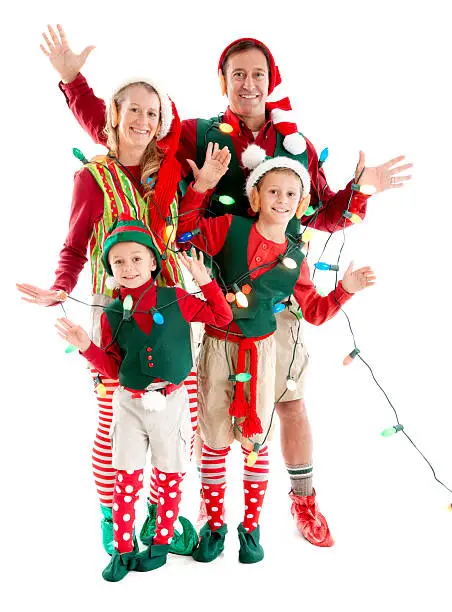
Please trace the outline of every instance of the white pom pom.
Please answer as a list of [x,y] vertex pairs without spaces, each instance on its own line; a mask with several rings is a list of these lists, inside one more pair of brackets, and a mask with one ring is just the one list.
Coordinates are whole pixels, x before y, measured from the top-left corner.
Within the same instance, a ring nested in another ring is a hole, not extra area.
[[294,155],[298,155],[302,153],[306,150],[306,142],[304,138],[301,134],[297,133],[293,133],[285,137],[283,141],[283,145],[286,150],[290,153]]
[[266,159],[266,151],[257,145],[251,144],[242,154],[242,162],[243,166],[247,168],[252,170],[255,168]]
[[112,276],[108,276],[106,280],[105,284],[108,289],[113,291],[113,290],[117,288],[117,283],[114,277]]

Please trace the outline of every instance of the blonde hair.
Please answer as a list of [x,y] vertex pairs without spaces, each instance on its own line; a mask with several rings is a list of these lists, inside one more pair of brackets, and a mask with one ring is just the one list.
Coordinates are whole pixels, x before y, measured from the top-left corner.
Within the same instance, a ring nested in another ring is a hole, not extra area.
[[[150,93],[155,93],[159,99],[160,107],[160,113],[159,124],[157,128],[156,133],[147,146],[140,160],[141,172],[141,179],[144,189],[144,197],[152,195],[154,185],[147,182],[148,178],[155,178],[160,168],[164,155],[158,148],[156,137],[159,132],[161,123],[161,101],[157,91],[148,83],[142,81],[132,82],[118,90],[113,96],[111,102],[115,104],[118,115],[124,100],[126,91],[131,87],[136,86],[142,86]],[[118,126],[113,127],[112,120],[112,103],[107,107],[106,120],[106,125],[104,132],[107,137],[107,146],[109,150],[114,156],[118,157],[119,153],[119,139]]]

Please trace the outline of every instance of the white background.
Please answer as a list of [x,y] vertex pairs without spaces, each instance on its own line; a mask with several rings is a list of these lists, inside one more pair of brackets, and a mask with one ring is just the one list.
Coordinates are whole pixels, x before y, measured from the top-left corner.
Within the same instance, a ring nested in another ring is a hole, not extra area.
[[[406,430],[435,466],[438,477],[452,487],[450,373],[450,265],[449,230],[451,219],[449,179],[450,107],[450,32],[445,13],[446,2],[430,1],[419,9],[417,3],[376,1],[246,3],[234,1],[227,3],[124,2],[10,3],[2,31],[2,124],[3,267],[7,276],[7,295],[2,297],[4,363],[2,393],[2,559],[8,586],[2,593],[7,610],[98,610],[148,609],[168,603],[169,609],[272,609],[373,611],[378,610],[445,610],[450,606],[450,557],[452,515],[445,510],[452,496],[435,482],[428,467],[402,434],[384,440],[379,431],[394,424],[392,410],[360,361],[345,369],[341,361],[353,346],[343,314],[321,328],[307,328],[312,365],[306,397],[315,439],[315,486],[337,544],[331,549],[317,549],[298,536],[289,513],[288,483],[276,438],[271,449],[273,467],[261,524],[266,557],[263,563],[248,567],[238,564],[236,528],[242,512],[238,449],[231,460],[227,504],[229,529],[224,557],[207,566],[173,556],[166,567],[147,575],[130,575],[117,586],[102,581],[101,571],[108,561],[100,545],[99,512],[90,470],[90,449],[95,430],[95,404],[84,363],[75,353],[67,357],[52,325],[58,310],[42,309],[21,302],[13,287],[16,280],[49,287],[67,228],[73,173],[80,167],[70,150],[77,145],[89,158],[98,151],[72,117],[57,86],[57,76],[39,49],[40,34],[47,23],[62,23],[75,50],[97,44],[83,72],[98,94],[105,96],[126,76],[145,74],[162,81],[184,117],[209,117],[226,108],[216,81],[217,59],[227,43],[240,36],[253,36],[267,43],[279,64],[302,130],[319,150],[328,145],[330,153],[325,168],[332,189],[342,188],[352,175],[360,148],[366,152],[369,166],[403,153],[415,164],[411,185],[372,198],[365,224],[347,231],[341,275],[351,257],[358,265],[373,264],[379,285],[355,297],[347,307],[360,349],[392,401]],[[182,513],[196,519],[198,485],[193,468],[187,480]],[[88,269],[72,295],[89,299]],[[69,305],[73,320],[86,321],[87,308]],[[342,239],[337,236],[328,257],[334,262]],[[317,273],[324,287],[331,287],[332,277],[327,273]],[[312,247],[320,249],[324,239],[320,235]]]

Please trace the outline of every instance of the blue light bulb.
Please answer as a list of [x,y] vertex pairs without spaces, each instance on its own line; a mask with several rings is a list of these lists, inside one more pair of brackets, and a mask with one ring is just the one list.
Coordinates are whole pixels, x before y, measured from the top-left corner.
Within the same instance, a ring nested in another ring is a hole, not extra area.
[[323,163],[328,157],[329,153],[328,146],[321,151],[319,158],[320,163]]
[[339,270],[339,266],[335,264],[329,264],[325,262],[316,262],[314,265],[315,269],[327,271],[328,270],[337,271]]
[[282,303],[278,303],[273,306],[273,313],[277,314],[281,312],[285,309],[285,305]]
[[184,232],[178,239],[177,241],[180,243],[185,243],[190,241],[193,237],[193,233],[189,231],[188,232]]
[[162,314],[156,311],[153,314],[153,318],[154,322],[158,325],[163,325],[164,323],[164,318]]

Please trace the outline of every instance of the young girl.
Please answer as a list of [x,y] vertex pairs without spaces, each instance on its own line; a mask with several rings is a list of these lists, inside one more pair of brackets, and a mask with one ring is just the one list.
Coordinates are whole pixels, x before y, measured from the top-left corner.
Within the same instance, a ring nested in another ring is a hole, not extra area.
[[[328,296],[322,297],[316,292],[298,239],[286,233],[289,222],[294,216],[300,218],[309,204],[310,180],[306,170],[298,161],[284,157],[275,157],[255,164],[245,186],[253,212],[258,213],[257,220],[228,215],[212,219],[203,219],[204,209],[181,218],[179,229],[181,241],[189,240],[212,256],[219,278],[227,292],[226,299],[231,302],[234,318],[233,323],[222,328],[207,324],[198,371],[199,397],[199,423],[203,440],[201,476],[203,493],[208,513],[207,523],[201,530],[199,547],[192,555],[197,561],[208,562],[216,558],[223,549],[227,527],[224,521],[224,499],[226,484],[225,460],[234,439],[241,442],[245,461],[243,481],[245,501],[244,519],[238,527],[240,545],[239,560],[244,563],[254,563],[261,560],[264,554],[260,541],[259,517],[267,486],[268,470],[267,441],[269,437],[274,406],[274,390],[276,370],[276,351],[274,335],[277,313],[285,310],[287,298],[293,294],[301,308],[303,318],[316,326],[330,319],[354,293],[374,284],[375,276],[369,266],[354,271],[351,263],[338,285]],[[288,389],[301,373],[290,367],[286,374]]]
[[[58,303],[63,293],[71,293],[86,262],[88,250],[91,269],[93,300],[91,337],[95,343],[99,343],[100,333],[99,320],[101,308],[113,300],[114,286],[109,284],[101,259],[102,246],[106,234],[114,219],[123,213],[141,220],[152,229],[158,251],[165,257],[158,283],[170,286],[182,281],[180,270],[171,250],[177,225],[177,187],[180,176],[180,167],[175,157],[179,139],[180,123],[174,103],[149,79],[127,81],[117,88],[108,107],[106,125],[109,153],[86,164],[75,176],[68,235],[64,244],[54,282],[49,291],[27,284],[18,285],[19,290],[27,296],[27,301],[46,306]],[[118,384],[116,378],[101,376],[97,369],[91,368],[95,388],[103,390],[98,395],[99,421],[92,456],[94,477],[101,505],[103,542],[105,549],[110,555],[113,551],[113,535],[112,512],[115,472],[111,462],[112,451],[108,434],[112,420],[112,396]],[[145,532],[149,535],[153,532],[157,499],[156,474],[152,471],[149,512],[150,520]],[[186,382],[189,391],[193,428],[196,429],[196,376],[192,372]],[[216,151],[212,155],[212,160],[226,172],[228,162],[227,151]],[[204,196],[191,187],[186,195],[187,207],[191,207]],[[179,547],[175,538],[171,548],[176,552],[184,552],[184,539]],[[171,229],[169,234],[164,231],[167,226]]]
[[[109,581],[119,581],[131,570],[148,571],[164,565],[173,534],[180,503],[180,487],[190,455],[191,426],[187,392],[183,384],[192,366],[189,322],[196,321],[222,326],[232,320],[231,310],[216,282],[211,280],[203,263],[202,255],[197,259],[193,249],[193,260],[184,255],[183,259],[201,288],[207,301],[203,301],[178,288],[156,287],[156,280],[161,271],[161,257],[151,234],[140,221],[121,214],[105,242],[102,259],[107,272],[112,274],[120,287],[120,297],[106,307],[101,317],[100,348],[92,342],[84,330],[65,318],[58,320],[57,328],[64,339],[79,348],[88,361],[103,375],[120,382],[113,395],[113,422],[111,428],[113,455],[112,465],[117,471],[113,497],[114,553],[102,576]],[[148,446],[151,448],[152,460],[158,484],[157,525],[155,535],[147,541],[148,548],[140,554],[134,537],[135,503],[141,490]]]

